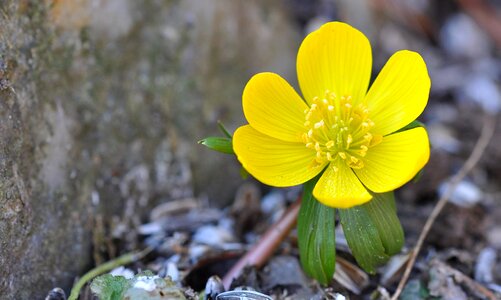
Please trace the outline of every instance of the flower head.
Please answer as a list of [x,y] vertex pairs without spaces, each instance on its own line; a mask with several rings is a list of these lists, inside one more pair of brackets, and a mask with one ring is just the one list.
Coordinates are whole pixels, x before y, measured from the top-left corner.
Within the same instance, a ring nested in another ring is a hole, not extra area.
[[332,22],[326,24],[306,37],[299,50],[297,60],[298,79],[303,98],[279,75],[272,73],[260,73],[250,79],[243,92],[243,110],[249,124],[238,128],[233,137],[234,150],[239,160],[248,172],[263,183],[278,187],[291,186],[303,183],[323,172],[312,193],[321,202],[331,207],[347,208],[369,201],[372,197],[369,191],[380,193],[394,190],[412,179],[429,159],[429,143],[426,129],[419,127],[404,131],[397,131],[416,119],[423,111],[427,103],[430,87],[430,81],[425,63],[418,53],[405,50],[396,52],[388,61],[368,91],[372,62],[372,55],[369,41],[360,31],[344,23]]

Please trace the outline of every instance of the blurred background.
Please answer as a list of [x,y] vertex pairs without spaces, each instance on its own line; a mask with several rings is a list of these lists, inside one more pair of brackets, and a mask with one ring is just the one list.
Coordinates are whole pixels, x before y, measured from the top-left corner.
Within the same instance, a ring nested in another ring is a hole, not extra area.
[[[479,135],[485,113],[496,114],[501,106],[500,88],[501,74],[501,2],[493,0],[275,0],[157,0],[143,1],[121,0],[0,0],[0,298],[5,299],[38,299],[56,285],[68,290],[75,277],[97,264],[122,253],[143,247],[145,237],[167,232],[173,218],[197,211],[198,227],[209,225],[217,231],[225,217],[232,224],[220,241],[216,232],[212,241],[251,243],[283,210],[297,195],[297,189],[277,190],[265,187],[250,179],[242,180],[236,158],[210,151],[197,144],[198,139],[219,134],[216,121],[221,120],[231,132],[245,122],[241,108],[241,93],[248,79],[255,73],[269,71],[280,74],[296,87],[295,59],[298,48],[305,35],[327,21],[336,20],[347,22],[364,32],[371,41],[374,59],[373,78],[393,52],[402,49],[416,50],[425,58],[432,80],[430,102],[421,119],[427,125],[433,147],[431,160],[418,183],[412,184],[397,193],[399,210],[407,236],[406,245],[412,246],[446,181],[461,167]],[[486,249],[495,254],[501,249],[500,199],[501,165],[501,140],[497,134],[478,165],[458,189],[428,239],[427,255],[440,253],[445,261],[460,261],[459,269],[472,277],[479,254]],[[501,279],[500,257],[492,263],[491,282]],[[198,228],[188,228],[182,246],[188,248]],[[252,216],[242,217],[245,208],[254,207]],[[231,216],[244,219],[246,224],[235,224]],[[170,233],[184,231],[172,225]],[[365,286],[380,284],[372,279]]]

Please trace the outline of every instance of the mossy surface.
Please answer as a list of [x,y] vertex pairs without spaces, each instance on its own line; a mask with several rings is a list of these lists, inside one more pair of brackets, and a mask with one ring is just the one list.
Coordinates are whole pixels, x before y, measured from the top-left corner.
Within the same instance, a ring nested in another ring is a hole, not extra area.
[[75,278],[92,265],[92,232],[100,220],[116,220],[131,227],[146,218],[149,208],[161,202],[207,193],[212,203],[227,203],[240,181],[239,170],[234,158],[211,152],[196,144],[201,137],[217,134],[217,119],[221,120],[231,129],[243,122],[240,100],[242,89],[252,74],[259,71],[276,71],[290,79],[294,78],[294,64],[299,36],[279,4],[266,2],[230,1],[152,1],[112,0],[99,2],[100,7],[93,7],[94,1],[30,1],[2,0],[0,6],[0,276],[0,299],[42,299],[52,287],[59,286],[68,290]]

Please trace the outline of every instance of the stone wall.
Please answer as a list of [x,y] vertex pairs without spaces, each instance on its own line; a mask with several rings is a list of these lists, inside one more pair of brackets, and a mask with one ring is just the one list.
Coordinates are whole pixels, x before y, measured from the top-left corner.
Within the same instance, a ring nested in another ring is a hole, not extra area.
[[244,122],[241,110],[241,92],[248,78],[256,72],[272,70],[295,82],[295,55],[301,37],[280,1],[208,0],[156,0],[148,1],[114,0],[34,1],[0,0],[0,299],[42,299],[49,289],[57,285],[69,290],[75,277],[92,266],[92,231],[102,222],[116,236],[124,235],[128,228],[113,228],[114,224],[127,224],[131,228],[143,220],[150,207],[164,201],[206,195],[212,204],[221,205],[230,202],[235,188],[240,182],[238,166],[233,158],[208,151],[197,145],[195,141],[209,134],[217,134],[216,120],[220,119],[232,129]]

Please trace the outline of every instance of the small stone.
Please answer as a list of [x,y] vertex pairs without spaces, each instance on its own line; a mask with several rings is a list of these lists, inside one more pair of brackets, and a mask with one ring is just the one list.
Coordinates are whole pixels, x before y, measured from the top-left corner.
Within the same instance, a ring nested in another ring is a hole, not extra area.
[[430,141],[434,148],[439,149],[451,153],[457,153],[460,149],[461,143],[454,137],[450,128],[443,125],[439,123],[435,123],[427,127],[429,135]]
[[272,191],[263,197],[261,204],[261,210],[266,214],[272,214],[282,209],[285,205],[285,197],[283,193],[279,191]]
[[501,226],[496,226],[488,230],[486,236],[490,246],[491,246],[499,250],[500,248],[501,250]]
[[134,277],[134,273],[133,271],[122,266],[119,267],[114,269],[110,272],[111,275],[116,276],[122,276],[126,278],[127,279],[131,279]]
[[215,300],[218,294],[224,292],[224,288],[223,284],[221,280],[218,276],[215,275],[210,277],[207,281],[205,289],[205,293],[204,300]]
[[[456,187],[453,192],[449,200],[451,202],[459,206],[467,208],[475,205],[482,199],[483,195],[482,191],[474,184],[468,181],[461,181]],[[449,186],[449,183],[443,183],[439,188],[439,194],[442,195],[446,192]]]
[[451,56],[461,58],[477,58],[487,56],[489,53],[491,48],[491,44],[485,33],[468,15],[460,13],[448,19],[440,32],[440,42],[445,51]]
[[234,241],[233,235],[227,230],[221,227],[217,226],[209,225],[205,225],[207,226],[200,227],[195,233],[193,237],[193,242],[209,245],[215,246],[219,246],[225,243]]
[[493,269],[496,263],[497,255],[495,249],[487,247],[489,248],[485,248],[479,253],[475,267],[475,271],[474,275],[474,279],[482,283],[489,283],[493,282]]
[[466,81],[466,83],[461,91],[461,93],[466,99],[475,103],[481,106],[484,111],[491,114],[497,114],[501,109],[501,93],[496,83],[488,76],[480,74],[473,74],[470,79]]
[[160,223],[156,222],[154,222],[150,223],[142,224],[142,225],[138,227],[138,233],[142,235],[151,235],[159,233],[163,231],[163,229]]
[[46,297],[45,300],[64,300],[68,299],[66,297],[65,291],[58,287],[53,289],[52,289]]

